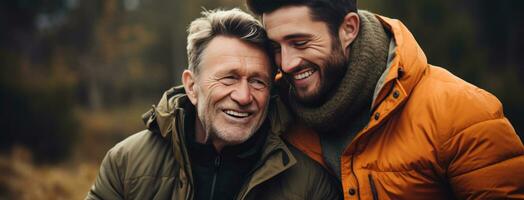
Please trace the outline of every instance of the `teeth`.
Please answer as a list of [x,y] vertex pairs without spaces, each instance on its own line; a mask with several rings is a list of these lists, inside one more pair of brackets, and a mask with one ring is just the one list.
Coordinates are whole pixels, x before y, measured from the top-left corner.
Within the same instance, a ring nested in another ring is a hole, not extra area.
[[246,117],[250,114],[248,113],[242,112],[238,112],[231,110],[226,110],[225,112],[230,115],[237,117]]
[[294,75],[294,79],[299,80],[301,80],[307,78],[313,74],[313,71],[308,71],[298,74]]

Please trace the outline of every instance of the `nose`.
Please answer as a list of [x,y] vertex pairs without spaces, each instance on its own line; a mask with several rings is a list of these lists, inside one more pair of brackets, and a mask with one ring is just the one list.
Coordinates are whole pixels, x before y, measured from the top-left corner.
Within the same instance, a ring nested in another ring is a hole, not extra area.
[[281,70],[286,73],[291,73],[295,70],[297,69],[301,62],[301,58],[299,57],[297,53],[294,49],[290,48],[281,47],[280,62]]
[[247,80],[242,80],[238,86],[238,87],[233,90],[231,94],[231,98],[241,106],[248,105],[253,101],[253,97],[252,97],[249,84]]

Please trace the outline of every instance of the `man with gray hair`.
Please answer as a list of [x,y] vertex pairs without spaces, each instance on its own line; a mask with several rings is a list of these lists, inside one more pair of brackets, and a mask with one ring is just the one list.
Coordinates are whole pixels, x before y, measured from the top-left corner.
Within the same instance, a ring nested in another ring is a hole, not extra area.
[[102,163],[98,176],[86,199],[273,199],[339,199],[338,186],[320,166],[299,151],[286,145],[280,137],[283,129],[276,118],[277,114],[275,99],[270,99],[270,90],[276,69],[268,52],[267,37],[260,23],[251,16],[238,9],[224,11],[220,10],[204,11],[202,17],[193,21],[188,30],[188,43],[187,47],[189,64],[188,70],[184,71],[182,77],[183,86],[175,87],[167,91],[157,105],[142,117],[148,129],[131,136],[118,144],[108,152]]

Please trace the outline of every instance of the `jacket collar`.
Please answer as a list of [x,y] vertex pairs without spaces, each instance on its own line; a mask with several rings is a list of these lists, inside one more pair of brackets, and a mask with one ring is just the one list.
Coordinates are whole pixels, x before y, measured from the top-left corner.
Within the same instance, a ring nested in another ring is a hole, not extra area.
[[394,84],[396,81],[405,96],[409,96],[411,92],[421,78],[428,66],[427,60],[425,55],[413,36],[404,24],[398,20],[385,17],[384,16],[376,15],[376,16],[383,25],[385,29],[392,33],[394,40],[394,48],[389,49],[395,52],[390,52],[391,56],[391,60],[388,63],[388,69],[385,74],[385,78],[381,84],[379,83],[377,87],[379,90],[373,105],[376,106],[382,102],[385,94],[389,93],[387,85]]

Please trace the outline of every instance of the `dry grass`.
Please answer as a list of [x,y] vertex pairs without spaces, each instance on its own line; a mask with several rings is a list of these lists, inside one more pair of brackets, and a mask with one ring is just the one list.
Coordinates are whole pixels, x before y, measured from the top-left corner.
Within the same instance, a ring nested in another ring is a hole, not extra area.
[[108,110],[94,111],[89,111],[81,109],[77,109],[75,113],[80,122],[80,138],[70,159],[62,163],[53,165],[36,165],[32,162],[31,153],[26,149],[22,147],[16,147],[8,154],[0,155],[0,200],[8,199],[21,200],[57,200],[84,199],[98,172],[100,162],[109,148],[126,137],[144,128],[139,116],[149,108],[148,104],[139,102],[134,104]]
[[42,199],[40,200],[80,199],[84,198],[98,171],[98,166],[94,164],[80,163],[73,166],[35,166],[30,160],[29,152],[22,148],[15,148],[10,155],[0,157],[0,185],[6,194],[2,194],[1,198],[27,200]]

